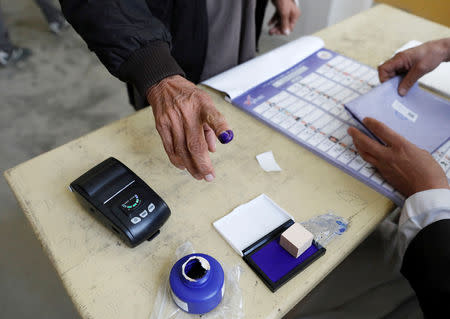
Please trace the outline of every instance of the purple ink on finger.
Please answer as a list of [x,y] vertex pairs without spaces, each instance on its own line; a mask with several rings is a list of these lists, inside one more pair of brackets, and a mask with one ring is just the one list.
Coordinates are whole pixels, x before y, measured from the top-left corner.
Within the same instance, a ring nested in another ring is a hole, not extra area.
[[232,130],[227,130],[223,132],[218,136],[219,141],[223,144],[226,144],[233,140],[234,134]]

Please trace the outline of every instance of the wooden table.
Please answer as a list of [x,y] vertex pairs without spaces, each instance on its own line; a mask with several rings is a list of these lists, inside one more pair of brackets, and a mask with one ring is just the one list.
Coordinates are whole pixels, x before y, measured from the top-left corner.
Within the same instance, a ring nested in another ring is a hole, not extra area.
[[[240,280],[246,318],[281,318],[346,257],[377,225],[393,208],[393,204],[384,197],[223,100],[221,95],[209,90],[216,104],[232,125],[236,138],[230,145],[220,145],[212,158],[217,177],[213,183],[199,182],[170,165],[154,127],[151,111],[146,109],[73,141],[7,171],[5,175],[44,249],[48,254],[82,318],[149,318],[158,289],[171,268],[175,249],[186,240],[191,241],[197,250],[214,256],[224,264],[241,264],[245,270]],[[264,192],[300,221],[331,211],[350,220],[350,227],[346,233],[329,245],[325,255],[275,293],[270,292],[259,279],[213,228],[212,222],[223,216],[239,205],[252,199]],[[172,215],[157,238],[134,249],[128,248],[81,207],[67,187],[71,181],[110,155],[123,161],[149,184],[165,199],[172,211]],[[394,50],[409,40],[415,39],[423,41],[450,36],[449,29],[384,5],[380,5],[316,34],[324,39],[327,47],[374,67],[392,54]],[[283,171],[278,173],[265,173],[257,164],[254,156],[268,150],[273,151]]]
[[423,0],[375,0],[375,1],[391,5],[402,9],[430,20],[444,25],[450,27],[450,1],[446,0],[435,0],[431,1]]

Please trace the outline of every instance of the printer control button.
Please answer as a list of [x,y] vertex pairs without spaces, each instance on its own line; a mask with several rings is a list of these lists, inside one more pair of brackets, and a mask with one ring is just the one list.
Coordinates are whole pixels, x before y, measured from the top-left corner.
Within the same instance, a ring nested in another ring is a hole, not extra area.
[[137,217],[133,217],[131,220],[132,223],[135,224],[139,223],[141,220],[141,218]]
[[148,216],[148,214],[147,210],[145,210],[143,211],[138,215],[142,218],[144,218]]
[[150,213],[155,209],[155,205],[152,203],[150,203],[148,207],[148,212],[150,212]]

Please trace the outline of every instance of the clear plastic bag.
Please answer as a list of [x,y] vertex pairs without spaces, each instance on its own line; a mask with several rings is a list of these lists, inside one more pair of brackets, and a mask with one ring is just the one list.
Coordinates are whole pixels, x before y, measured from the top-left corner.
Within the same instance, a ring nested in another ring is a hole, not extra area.
[[[239,285],[239,281],[242,268],[238,265],[228,267],[222,264],[225,275],[225,293],[221,302],[217,307],[207,314],[199,315],[190,314],[185,312],[178,307],[173,300],[170,292],[169,281],[169,273],[166,274],[163,284],[159,289],[150,319],[191,319],[195,318],[210,319],[240,319],[244,317],[242,299],[242,293]],[[175,257],[173,264],[181,258],[195,252],[190,242],[186,242],[176,250]]]
[[346,231],[349,226],[349,222],[345,219],[330,212],[329,213],[317,216],[310,219],[306,221],[301,223],[304,227],[314,235],[314,240],[324,247],[328,246],[328,245],[336,236],[340,236]]

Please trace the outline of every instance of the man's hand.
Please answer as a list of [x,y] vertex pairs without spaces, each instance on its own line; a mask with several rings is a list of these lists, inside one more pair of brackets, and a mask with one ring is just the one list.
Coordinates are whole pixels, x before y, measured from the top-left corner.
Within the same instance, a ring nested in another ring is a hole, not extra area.
[[276,8],[276,11],[269,22],[269,26],[272,26],[269,31],[269,35],[282,35],[280,34],[289,35],[291,31],[293,31],[295,24],[300,16],[301,12],[294,0],[272,0],[272,2]]
[[370,138],[355,128],[349,128],[348,133],[352,136],[354,144],[363,159],[378,169],[379,172],[386,180],[390,184],[406,197],[410,196],[417,192],[431,189],[450,188],[445,173],[439,165],[428,152],[417,147],[379,121],[371,118],[365,118],[363,122],[365,126],[386,144],[385,146]]
[[216,135],[223,144],[230,142],[233,138],[233,134],[223,115],[215,108],[211,99],[207,93],[199,89],[193,84],[179,75],[175,75],[164,79],[149,89],[147,93],[147,99],[152,107],[157,129],[161,137],[166,152],[172,164],[181,169],[187,169],[194,178],[201,180],[212,181],[215,176],[213,167],[208,152],[216,151]]
[[395,56],[378,67],[378,70],[380,82],[384,82],[393,77],[400,74],[406,74],[399,86],[398,91],[401,96],[405,95],[418,79],[427,73],[433,70],[442,62],[450,60],[450,38],[428,42],[416,47],[397,53]]

